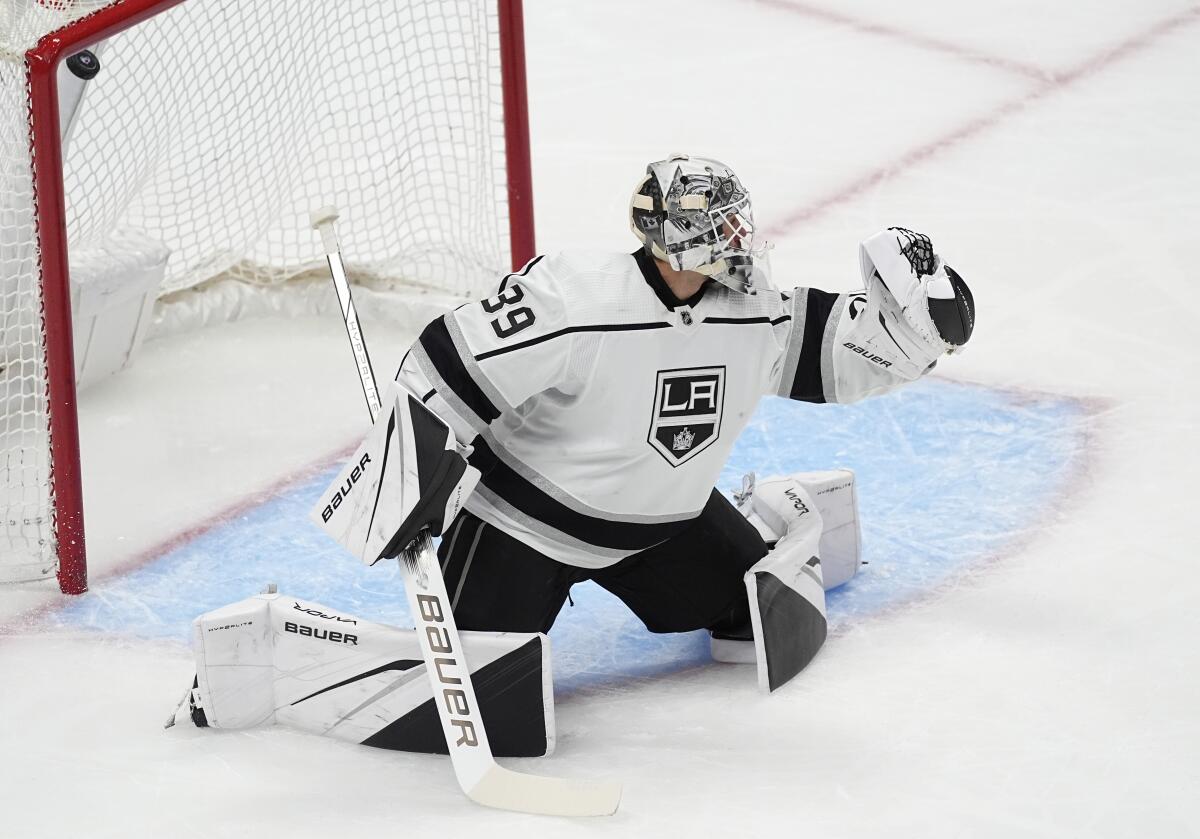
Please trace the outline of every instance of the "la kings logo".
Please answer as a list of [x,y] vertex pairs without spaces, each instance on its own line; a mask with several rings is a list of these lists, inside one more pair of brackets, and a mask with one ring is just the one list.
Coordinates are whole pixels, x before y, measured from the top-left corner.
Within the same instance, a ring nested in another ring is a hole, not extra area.
[[648,443],[674,467],[684,463],[712,444],[719,436],[722,416],[725,378],[725,366],[668,370],[658,372]]

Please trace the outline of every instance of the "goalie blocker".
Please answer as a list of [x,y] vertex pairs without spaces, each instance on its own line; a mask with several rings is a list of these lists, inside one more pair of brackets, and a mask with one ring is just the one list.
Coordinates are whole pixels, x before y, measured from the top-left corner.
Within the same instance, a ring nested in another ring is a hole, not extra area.
[[370,432],[313,510],[310,517],[324,531],[369,566],[383,558],[396,557],[427,526],[434,537],[441,534],[444,526],[453,520],[478,481],[480,472],[465,461],[451,429],[411,393],[393,380],[385,390],[378,415]]

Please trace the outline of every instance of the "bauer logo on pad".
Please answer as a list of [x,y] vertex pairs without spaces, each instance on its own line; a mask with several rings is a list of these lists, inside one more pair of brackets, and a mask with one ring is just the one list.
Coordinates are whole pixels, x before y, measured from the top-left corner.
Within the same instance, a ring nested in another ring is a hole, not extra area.
[[724,396],[725,366],[667,370],[658,372],[648,443],[673,466],[681,465],[707,447],[719,437]]

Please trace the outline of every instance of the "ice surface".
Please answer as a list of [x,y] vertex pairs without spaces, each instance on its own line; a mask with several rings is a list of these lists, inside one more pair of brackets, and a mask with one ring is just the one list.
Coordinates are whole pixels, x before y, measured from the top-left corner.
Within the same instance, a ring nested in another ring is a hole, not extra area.
[[[646,160],[686,149],[727,159],[755,192],[759,219],[774,231],[777,279],[839,290],[856,286],[856,241],[887,223],[924,230],[973,286],[980,317],[969,352],[940,364],[938,378],[886,399],[843,407],[764,402],[721,483],[729,490],[745,468],[768,472],[848,464],[860,475],[868,567],[830,602],[837,630],[815,663],[781,693],[760,696],[747,669],[705,664],[702,637],[649,637],[603,591],[583,587],[554,630],[560,745],[553,759],[510,762],[526,771],[623,779],[627,795],[615,818],[579,824],[483,811],[462,799],[446,760],[353,747],[279,729],[227,733],[158,728],[192,672],[181,634],[189,615],[276,581],[283,589],[387,620],[403,620],[395,573],[318,555],[303,525],[304,495],[362,430],[362,410],[340,324],[311,318],[248,321],[151,342],[137,367],[83,396],[85,489],[94,593],[68,604],[47,585],[0,589],[0,836],[369,836],[433,829],[446,836],[736,836],[783,832],[824,837],[1200,836],[1199,577],[1193,503],[1200,396],[1191,340],[1197,311],[1191,280],[1200,207],[1200,10],[1188,2],[927,4],[685,0],[551,3],[526,3],[539,246],[633,249],[623,221],[629,190]],[[367,321],[378,370],[394,368],[411,334]]]

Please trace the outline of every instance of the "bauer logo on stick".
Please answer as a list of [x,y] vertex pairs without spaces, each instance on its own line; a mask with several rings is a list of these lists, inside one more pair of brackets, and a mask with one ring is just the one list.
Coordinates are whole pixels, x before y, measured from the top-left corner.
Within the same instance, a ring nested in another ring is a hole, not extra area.
[[648,439],[651,446],[673,466],[678,466],[703,451],[719,437],[724,397],[725,368],[721,366],[668,370],[658,372],[652,419]]

